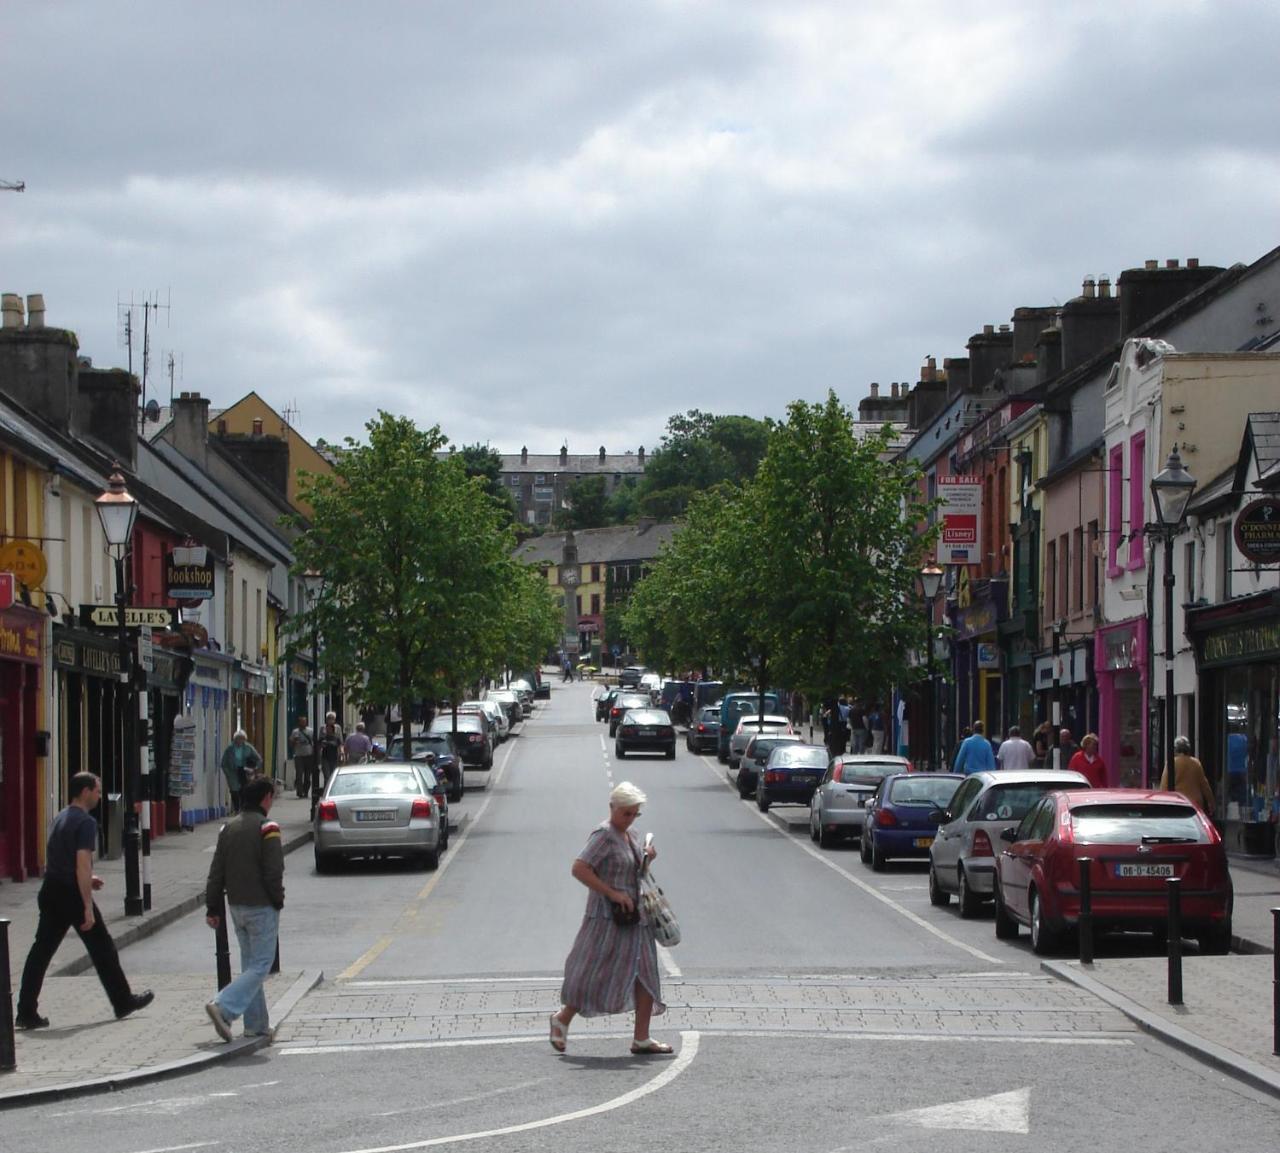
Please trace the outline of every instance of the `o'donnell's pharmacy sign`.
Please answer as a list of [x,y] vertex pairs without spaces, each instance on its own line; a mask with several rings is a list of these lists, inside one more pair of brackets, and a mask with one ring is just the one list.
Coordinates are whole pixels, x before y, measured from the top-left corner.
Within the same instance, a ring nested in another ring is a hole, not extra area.
[[1246,559],[1256,564],[1271,564],[1280,563],[1280,498],[1268,497],[1250,502],[1236,517],[1234,535],[1237,548]]

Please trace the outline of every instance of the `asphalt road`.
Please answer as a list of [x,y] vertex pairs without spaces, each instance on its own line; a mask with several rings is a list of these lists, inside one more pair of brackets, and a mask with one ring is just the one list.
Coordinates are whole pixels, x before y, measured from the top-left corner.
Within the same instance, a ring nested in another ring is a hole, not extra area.
[[[1066,1150],[1158,1145],[1167,1149],[1273,1148],[1280,1112],[1273,1103],[1145,1038],[1116,1013],[1042,974],[1027,945],[996,942],[989,917],[968,921],[929,906],[922,869],[907,864],[873,875],[850,848],[819,850],[776,809],[767,816],[737,798],[713,757],[630,758],[618,765],[604,726],[592,722],[589,685],[557,686],[549,703],[500,751],[488,788],[463,802],[472,817],[434,874],[385,862],[318,877],[305,850],[289,858],[282,952],[287,965],[322,966],[326,979],[285,1021],[272,1050],[182,1080],[5,1114],[2,1150],[110,1153],[242,1149],[344,1153],[463,1144],[479,1150],[849,1150],[885,1147],[918,1150],[1027,1149],[1033,1143]],[[681,918],[686,940],[663,957],[666,1013],[652,1031],[678,1047],[674,1058],[632,1058],[626,1018],[574,1022],[568,1056],[556,1056],[546,1043],[546,1023],[585,896],[568,871],[589,830],[607,815],[607,791],[625,778],[650,794],[638,827],[657,838],[656,871]],[[131,974],[208,968],[211,934],[194,914],[125,953]]]

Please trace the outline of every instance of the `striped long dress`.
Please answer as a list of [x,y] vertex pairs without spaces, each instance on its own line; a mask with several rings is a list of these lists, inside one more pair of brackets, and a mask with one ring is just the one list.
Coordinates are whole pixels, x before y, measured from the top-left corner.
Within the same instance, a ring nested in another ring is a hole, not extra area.
[[[610,902],[601,894],[590,891],[582,923],[566,962],[560,1002],[575,1009],[584,1017],[619,1013],[634,1009],[634,987],[638,980],[653,997],[655,1014],[663,1013],[656,948],[651,928],[643,922],[628,927],[614,924]],[[638,903],[638,865],[642,858],[642,846],[634,834],[622,834],[607,822],[593,831],[578,859],[588,864],[609,887],[627,892]]]

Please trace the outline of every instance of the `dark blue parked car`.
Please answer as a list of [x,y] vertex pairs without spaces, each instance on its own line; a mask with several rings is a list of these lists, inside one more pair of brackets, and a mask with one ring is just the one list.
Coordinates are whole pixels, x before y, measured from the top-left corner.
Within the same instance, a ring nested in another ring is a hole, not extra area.
[[864,829],[860,845],[861,859],[877,871],[882,871],[888,858],[910,858],[927,859],[942,815],[964,776],[950,773],[899,773],[885,777],[871,800],[867,803]]
[[[789,742],[776,744],[764,765],[756,773],[756,804],[761,811],[767,811],[772,803],[792,803],[808,805],[813,794],[822,780],[830,760],[828,750],[823,746]],[[739,774],[747,770],[747,758],[744,754]],[[764,738],[754,738],[755,743],[761,743]]]

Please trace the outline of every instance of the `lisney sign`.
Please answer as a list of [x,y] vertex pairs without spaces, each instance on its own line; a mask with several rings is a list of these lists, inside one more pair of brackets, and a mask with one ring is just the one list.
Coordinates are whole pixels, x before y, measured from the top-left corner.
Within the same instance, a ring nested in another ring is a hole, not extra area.
[[941,564],[980,564],[979,546],[982,488],[981,478],[970,476],[944,476],[937,479],[937,490],[940,501],[939,518],[941,525],[941,533],[938,539],[937,561]]

